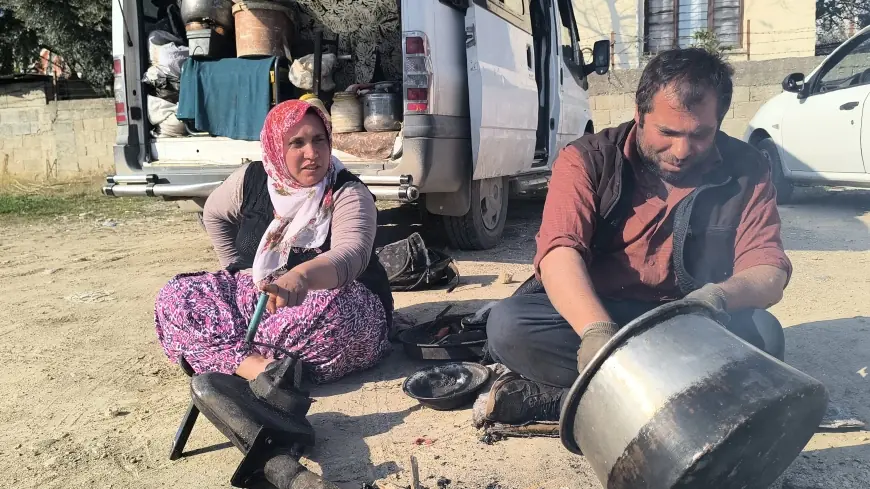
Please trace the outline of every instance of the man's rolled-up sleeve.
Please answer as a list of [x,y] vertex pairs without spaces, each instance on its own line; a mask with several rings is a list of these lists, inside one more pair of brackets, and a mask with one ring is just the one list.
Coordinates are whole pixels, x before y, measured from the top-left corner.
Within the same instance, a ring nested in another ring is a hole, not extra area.
[[565,247],[577,250],[588,264],[590,259],[590,249],[594,228],[597,203],[597,198],[581,152],[573,146],[569,146],[560,152],[553,166],[540,229],[536,237],[537,250],[534,260],[535,275],[540,279],[540,262],[547,254],[556,248]]
[[792,270],[792,265],[784,250],[781,237],[781,220],[777,209],[775,189],[770,177],[770,170],[765,169],[755,186],[744,210],[737,231],[735,247],[734,274],[759,265],[770,265],[785,271],[790,280]]

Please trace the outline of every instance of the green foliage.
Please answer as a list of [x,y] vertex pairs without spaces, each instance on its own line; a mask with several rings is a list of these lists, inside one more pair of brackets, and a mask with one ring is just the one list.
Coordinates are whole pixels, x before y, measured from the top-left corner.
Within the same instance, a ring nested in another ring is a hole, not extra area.
[[[23,27],[22,31],[36,38],[41,47],[45,47],[62,56],[70,65],[74,71],[78,72],[95,87],[107,86],[111,80],[111,0],[0,0],[0,9],[14,17]],[[15,53],[21,53],[19,62],[32,56],[32,48],[28,40],[5,35],[0,41],[0,51],[11,50]]]
[[849,23],[854,22],[856,30],[864,27],[870,24],[870,3],[866,0],[816,0],[816,10],[817,26],[820,32],[824,32],[839,31],[845,28]]
[[723,46],[714,32],[707,30],[700,30],[693,33],[692,46],[702,48],[713,54],[722,55],[727,51],[733,49],[729,46]]
[[0,75],[6,75],[24,72],[38,57],[40,48],[38,38],[34,32],[27,29],[21,21],[15,17],[11,11],[0,10]]

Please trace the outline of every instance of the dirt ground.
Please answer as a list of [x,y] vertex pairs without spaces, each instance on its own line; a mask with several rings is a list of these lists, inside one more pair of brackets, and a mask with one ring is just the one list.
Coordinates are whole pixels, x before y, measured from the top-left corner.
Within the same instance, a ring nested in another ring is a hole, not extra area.
[[[0,222],[0,356],[7,366],[0,373],[0,487],[49,489],[174,487],[190,489],[226,487],[241,457],[211,425],[201,420],[195,427],[187,448],[189,455],[172,463],[167,458],[171,440],[189,400],[188,382],[180,369],[167,361],[155,339],[152,304],[157,290],[175,273],[217,268],[216,258],[205,235],[192,216],[175,211],[171,204],[157,202],[109,221],[97,214],[73,215],[38,221]],[[397,348],[380,367],[315,390],[310,419],[317,431],[318,445],[304,463],[330,480],[350,489],[375,480],[405,486],[410,480],[409,455],[417,455],[423,484],[434,489],[440,476],[449,479],[453,488],[598,488],[598,483],[584,459],[569,454],[556,439],[510,439],[486,446],[470,423],[470,410],[439,412],[423,409],[401,392],[401,380],[417,367]],[[834,401],[870,422],[870,300],[870,192],[813,190],[801,192],[795,205],[783,207],[784,239],[796,271],[783,301],[772,310],[787,327],[787,362],[826,383]],[[519,282],[529,274],[541,205],[529,202],[512,205],[505,240],[497,249],[480,253],[456,253],[464,283],[450,294],[443,290],[394,295],[400,312],[420,322],[431,318],[448,304],[468,313],[489,300],[505,297],[519,284],[499,284],[498,275],[508,272]],[[846,489],[870,486],[870,432],[818,433],[786,474],[781,486],[787,489]],[[408,220],[410,209],[382,211],[383,222]],[[385,226],[385,232],[407,233],[407,226]],[[420,436],[435,441],[430,445],[415,445]]]

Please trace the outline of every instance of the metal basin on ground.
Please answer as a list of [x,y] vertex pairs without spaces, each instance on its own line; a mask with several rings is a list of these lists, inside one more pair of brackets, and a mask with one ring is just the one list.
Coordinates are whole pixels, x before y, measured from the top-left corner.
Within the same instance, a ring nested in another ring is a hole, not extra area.
[[606,489],[716,488],[720,489],[767,488],[793,461],[813,435],[824,414],[828,400],[826,388],[815,379],[766,354],[731,333],[712,319],[712,311],[704,303],[684,300],[662,306],[642,316],[620,330],[579,376],[567,397],[560,422],[560,436],[567,449],[584,455]]

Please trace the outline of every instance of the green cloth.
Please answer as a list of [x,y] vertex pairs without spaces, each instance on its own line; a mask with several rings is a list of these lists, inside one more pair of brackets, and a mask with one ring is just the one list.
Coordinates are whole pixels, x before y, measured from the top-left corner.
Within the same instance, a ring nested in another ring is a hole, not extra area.
[[274,64],[275,57],[261,59],[248,59],[234,58],[211,60],[189,58],[183,66],[180,84],[177,118],[181,120],[190,120],[198,131],[203,131],[215,136],[221,136],[243,140],[258,140],[267,114],[271,106],[271,92],[270,71]]

